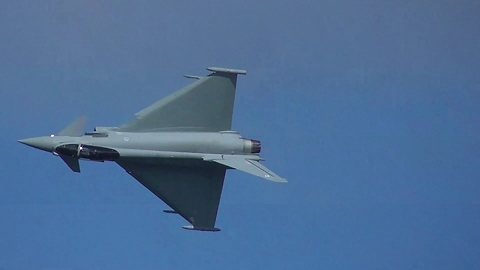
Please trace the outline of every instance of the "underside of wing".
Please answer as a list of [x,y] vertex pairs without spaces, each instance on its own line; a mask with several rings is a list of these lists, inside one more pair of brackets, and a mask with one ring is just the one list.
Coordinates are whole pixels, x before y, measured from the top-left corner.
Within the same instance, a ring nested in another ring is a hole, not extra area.
[[250,159],[247,157],[238,156],[222,155],[221,158],[214,158],[209,160],[222,164],[233,169],[239,170],[262,178],[271,181],[281,183],[287,183],[287,180],[279,176],[275,173],[263,165],[256,159]]
[[220,229],[215,228],[215,224],[223,186],[226,168],[218,164],[206,162],[187,162],[182,163],[162,164],[148,164],[133,162],[118,162],[128,173],[174,210],[165,212],[170,213],[176,213],[180,215],[192,225],[183,228],[189,229],[207,231],[217,231]]
[[237,74],[246,74],[246,71],[217,68],[208,68],[214,72],[205,77],[187,76],[199,80],[185,87],[144,109],[136,114],[137,118],[121,126],[120,129],[127,131],[156,131],[163,130],[208,131],[222,131],[231,129],[237,79]]

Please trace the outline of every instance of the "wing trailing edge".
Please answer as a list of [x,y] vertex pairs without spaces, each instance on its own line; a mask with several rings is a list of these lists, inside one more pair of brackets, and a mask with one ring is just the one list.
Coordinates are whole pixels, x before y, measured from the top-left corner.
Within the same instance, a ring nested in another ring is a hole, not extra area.
[[287,180],[279,176],[275,173],[266,167],[261,164],[258,157],[253,158],[247,157],[237,156],[233,156],[221,155],[221,158],[214,158],[204,159],[211,161],[224,165],[233,169],[239,170],[270,181],[281,183],[287,183]]

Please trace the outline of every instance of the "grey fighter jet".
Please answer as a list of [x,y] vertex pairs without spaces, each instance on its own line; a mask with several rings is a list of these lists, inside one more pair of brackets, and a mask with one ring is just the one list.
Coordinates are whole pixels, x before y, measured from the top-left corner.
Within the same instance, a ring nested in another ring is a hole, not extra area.
[[212,231],[220,231],[215,225],[226,169],[236,169],[271,181],[283,183],[288,182],[260,163],[261,142],[257,140],[243,138],[238,132],[231,130],[237,78],[238,73],[245,75],[247,71],[212,67],[207,69],[212,73],[204,77],[185,75],[196,81],[137,113],[136,118],[118,127],[96,127],[93,132],[84,132],[86,117],[79,118],[56,135],[18,140],[24,144],[48,152],[60,157],[73,172],[80,172],[79,159],[101,162],[112,161],[116,163],[169,206],[171,210],[163,210],[167,213],[178,214],[192,225],[182,227],[189,230]]

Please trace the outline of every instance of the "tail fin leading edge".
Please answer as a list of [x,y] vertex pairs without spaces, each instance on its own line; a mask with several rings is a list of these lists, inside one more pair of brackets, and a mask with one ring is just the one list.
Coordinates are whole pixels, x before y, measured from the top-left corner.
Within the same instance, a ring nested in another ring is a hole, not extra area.
[[78,137],[82,136],[86,126],[87,118],[88,117],[84,116],[77,119],[68,126],[61,131],[60,131],[58,135],[63,136]]

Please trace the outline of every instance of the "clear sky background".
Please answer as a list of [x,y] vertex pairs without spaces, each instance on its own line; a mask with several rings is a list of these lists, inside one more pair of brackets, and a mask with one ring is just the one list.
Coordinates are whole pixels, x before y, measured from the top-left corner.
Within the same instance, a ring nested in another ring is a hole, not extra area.
[[[0,269],[440,269],[480,269],[480,1],[458,0],[387,1],[383,0],[356,1],[13,1],[3,0],[0,7]],[[247,69],[248,75],[239,77],[233,127],[247,137],[261,139],[267,166],[291,182],[285,185],[272,183],[237,171],[228,172],[217,220],[221,233],[191,232],[180,228],[187,223],[180,217],[162,213],[167,206],[114,163],[81,163],[82,174],[72,173],[58,157],[16,143],[18,139],[57,133],[78,116],[89,115],[88,131],[97,126],[117,126],[133,118],[134,113],[192,81],[182,78],[182,74],[205,75],[207,66]]]

